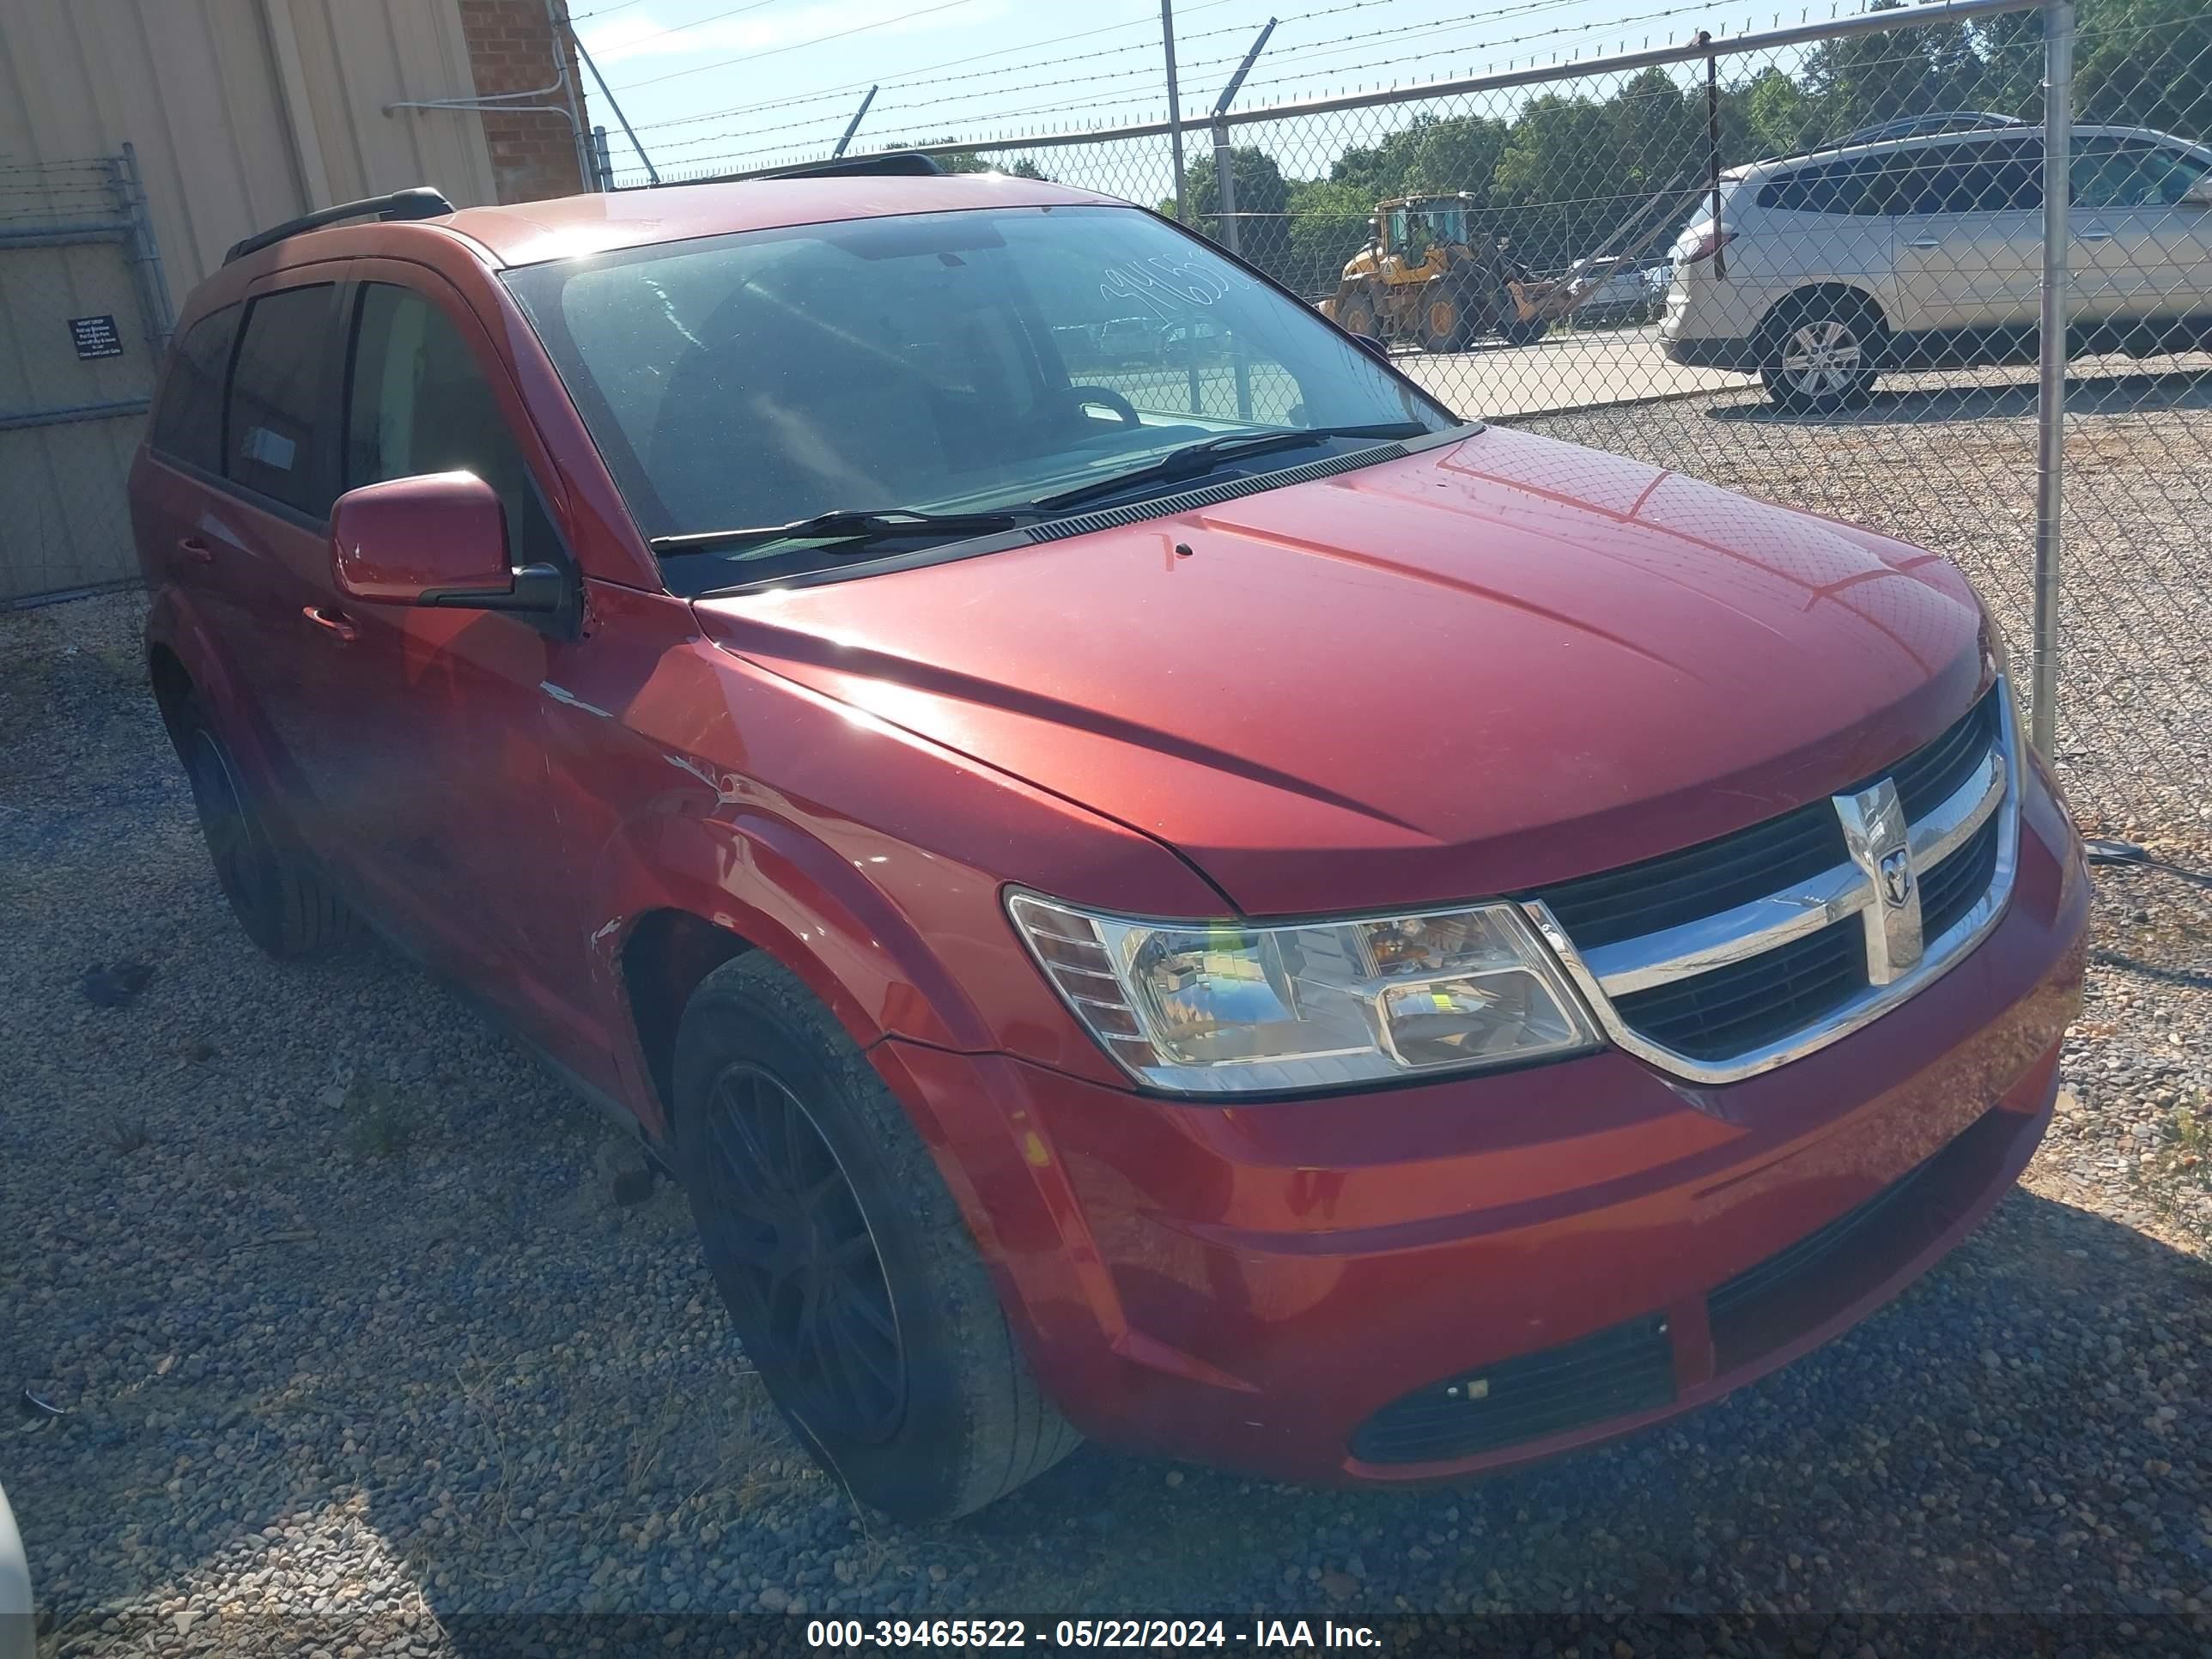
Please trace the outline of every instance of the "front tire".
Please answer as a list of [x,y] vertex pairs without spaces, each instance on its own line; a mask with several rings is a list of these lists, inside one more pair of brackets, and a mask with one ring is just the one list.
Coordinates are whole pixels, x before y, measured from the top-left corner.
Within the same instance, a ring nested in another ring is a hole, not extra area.
[[1337,306],[1335,319],[1340,328],[1349,334],[1376,336],[1376,312],[1372,302],[1364,292],[1355,291],[1340,301]]
[[1469,331],[1470,311],[1468,297],[1461,286],[1445,276],[1431,277],[1423,286],[1420,300],[1421,342],[1425,350],[1431,354],[1456,353],[1465,349]]
[[358,931],[353,915],[313,870],[281,849],[266,821],[256,808],[239,767],[196,698],[187,698],[178,708],[172,724],[172,736],[185,768],[201,828],[219,884],[241,928],[264,952],[280,962],[329,955],[351,943]]
[[1865,302],[1844,296],[1820,295],[1793,303],[1770,325],[1760,375],[1773,404],[1791,413],[1828,414],[1864,405],[1872,392],[1876,374],[1872,366],[1882,340],[1880,319]]
[[726,963],[704,980],[681,1016],[675,1063],[676,1137],[686,1189],[708,1261],[742,1344],[781,1413],[815,1459],[857,1498],[902,1522],[949,1520],[981,1507],[1052,1467],[1080,1441],[1042,1395],[1018,1346],[966,1224],[906,1113],[826,1008],[784,966],[757,952]]

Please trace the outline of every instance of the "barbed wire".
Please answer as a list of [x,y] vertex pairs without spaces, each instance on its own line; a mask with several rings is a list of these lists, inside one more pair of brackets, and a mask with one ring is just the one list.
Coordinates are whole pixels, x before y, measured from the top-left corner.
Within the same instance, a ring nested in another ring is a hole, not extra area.
[[[1567,25],[1487,43],[1493,49],[1592,31],[1608,31],[1627,24],[1710,14],[1710,4],[1665,7],[1592,26]],[[1042,113],[1072,114],[1126,105],[1127,100],[1111,97],[1073,102],[1056,99],[1049,103],[998,112],[979,119],[991,123],[1017,120],[1024,116]],[[692,158],[687,167],[714,162],[738,163],[786,155],[805,147],[793,145],[787,137],[783,143]],[[1528,3],[1504,9],[1484,19],[1560,9],[1578,0],[1528,0]],[[779,127],[765,127],[712,136],[667,147],[679,149],[698,143],[742,139],[784,130]],[[1480,25],[1453,19],[1446,22],[1405,26],[1395,33],[1403,34],[1416,31],[1456,30]],[[894,116],[943,103],[958,101],[961,94],[888,107],[882,114]],[[1311,43],[1285,56],[1288,58],[1340,47],[1348,41],[1369,40],[1374,36],[1353,36],[1327,43]],[[1241,61],[1242,53],[1220,58],[1198,61],[1188,67],[1200,68]],[[1348,72],[1373,64],[1333,65],[1323,73]],[[1281,76],[1273,81],[1247,84],[1255,87],[1281,84],[1301,76]],[[1005,137],[1003,147],[1018,144],[1018,135]],[[977,147],[985,147],[990,140],[978,138]]]

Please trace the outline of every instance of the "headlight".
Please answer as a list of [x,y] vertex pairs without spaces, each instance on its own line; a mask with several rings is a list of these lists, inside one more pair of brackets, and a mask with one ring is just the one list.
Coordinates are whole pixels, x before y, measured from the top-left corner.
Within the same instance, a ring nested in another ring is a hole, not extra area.
[[1552,957],[1512,905],[1498,904],[1282,927],[1149,921],[1091,912],[1017,891],[1007,897],[1013,921],[1044,972],[1092,1036],[1141,1084],[1180,1093],[1287,1091],[1528,1062],[1595,1047],[1598,1036]]

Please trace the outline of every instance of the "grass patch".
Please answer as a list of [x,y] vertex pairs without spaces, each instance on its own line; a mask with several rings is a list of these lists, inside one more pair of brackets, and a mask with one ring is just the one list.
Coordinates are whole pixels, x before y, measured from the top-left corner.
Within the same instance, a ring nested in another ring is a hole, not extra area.
[[111,1118],[105,1127],[103,1139],[109,1151],[118,1157],[128,1157],[145,1149],[151,1142],[145,1120]]
[[2174,1105],[2157,1123],[2158,1138],[2148,1156],[2136,1166],[2135,1180],[2153,1212],[2212,1245],[2212,1104],[2209,1104],[2205,1091],[2200,1091],[2193,1105]]
[[420,1110],[391,1085],[358,1073],[346,1086],[339,1106],[346,1120],[346,1141],[356,1159],[390,1161],[404,1156],[423,1125]]

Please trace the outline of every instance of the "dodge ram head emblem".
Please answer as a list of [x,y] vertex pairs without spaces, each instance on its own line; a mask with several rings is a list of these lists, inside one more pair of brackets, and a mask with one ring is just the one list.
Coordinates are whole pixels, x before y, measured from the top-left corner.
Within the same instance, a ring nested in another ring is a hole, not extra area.
[[1913,878],[1907,851],[1900,848],[1887,854],[1880,861],[1880,873],[1884,900],[1891,908],[1902,908],[1912,895]]

